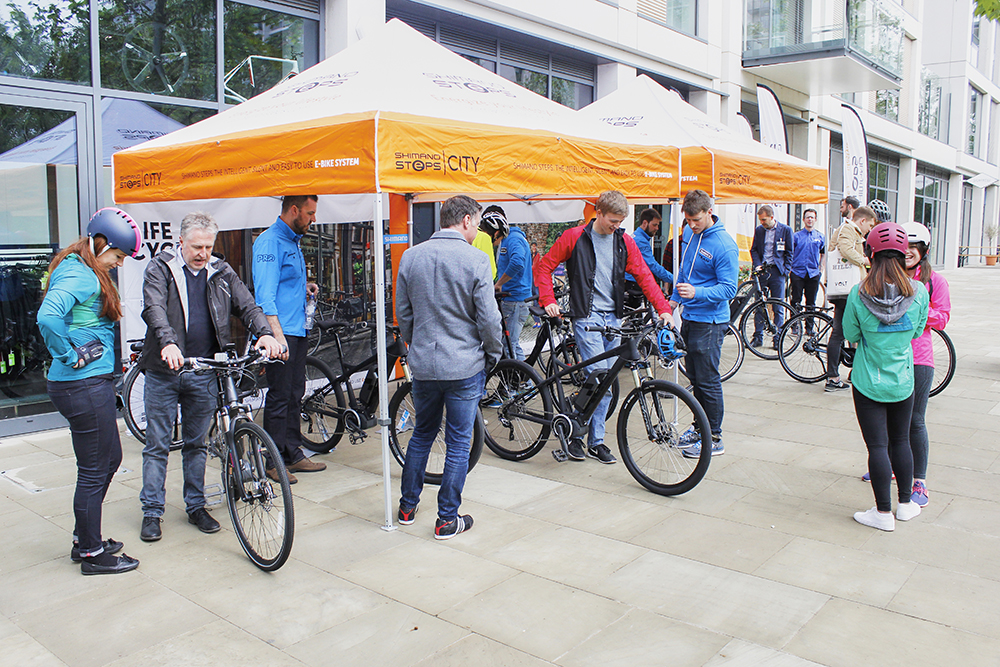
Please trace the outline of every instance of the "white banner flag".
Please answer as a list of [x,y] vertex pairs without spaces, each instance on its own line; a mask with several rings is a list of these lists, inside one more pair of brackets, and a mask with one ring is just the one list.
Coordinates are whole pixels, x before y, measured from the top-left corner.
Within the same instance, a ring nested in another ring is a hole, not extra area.
[[865,205],[868,200],[868,146],[865,131],[860,117],[854,108],[846,104],[842,104],[843,114],[842,118],[843,134],[844,176],[843,197],[852,196],[857,197],[861,205]]
[[[786,154],[788,153],[788,145],[787,132],[780,104],[774,92],[767,86],[757,83],[757,92],[759,115],[760,137],[760,143]],[[774,220],[788,225],[787,204],[771,203],[774,213]]]

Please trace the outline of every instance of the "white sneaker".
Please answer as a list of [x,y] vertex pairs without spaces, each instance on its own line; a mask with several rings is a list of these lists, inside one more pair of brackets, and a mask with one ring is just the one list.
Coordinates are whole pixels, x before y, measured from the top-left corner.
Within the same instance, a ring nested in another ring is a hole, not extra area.
[[876,507],[874,507],[864,512],[855,512],[854,519],[861,524],[881,530],[889,532],[893,531],[895,522],[893,515],[889,513],[884,514],[879,512]]
[[921,513],[921,507],[916,502],[899,503],[896,513],[896,518],[901,521],[907,521],[913,519]]

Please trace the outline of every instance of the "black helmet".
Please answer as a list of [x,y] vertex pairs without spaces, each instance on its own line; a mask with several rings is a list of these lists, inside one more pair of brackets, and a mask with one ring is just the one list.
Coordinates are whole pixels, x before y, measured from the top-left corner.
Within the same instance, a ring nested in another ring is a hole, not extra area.
[[875,213],[879,223],[892,222],[892,214],[887,204],[881,200],[873,199],[868,203],[868,207]]
[[116,248],[131,257],[135,258],[140,248],[142,236],[137,224],[128,214],[118,208],[108,207],[98,210],[92,217],[88,225],[87,232],[88,237],[92,238],[97,235],[103,236],[107,241],[107,248]]
[[481,218],[481,225],[483,225],[492,232],[500,232],[502,238],[508,236],[510,229],[504,210],[499,205],[492,205],[486,208]]

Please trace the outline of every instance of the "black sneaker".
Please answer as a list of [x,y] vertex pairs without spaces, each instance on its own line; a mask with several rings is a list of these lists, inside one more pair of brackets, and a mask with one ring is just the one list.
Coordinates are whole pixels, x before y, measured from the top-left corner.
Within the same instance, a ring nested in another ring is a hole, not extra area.
[[200,508],[188,514],[188,519],[189,523],[195,525],[202,532],[211,534],[219,531],[221,527],[218,521],[213,518],[208,511],[203,508]]
[[161,520],[159,517],[144,517],[141,525],[140,538],[142,541],[149,542],[157,541],[161,539],[161,530],[160,526]]
[[834,392],[844,390],[849,388],[851,386],[839,380],[835,381],[831,380],[826,380],[824,391],[829,392]]
[[[123,548],[124,544],[121,542],[116,541],[109,537],[108,539],[103,541],[103,553],[111,555],[118,553]],[[77,563],[81,562],[82,558],[79,551],[79,547],[77,543],[74,543],[71,549],[70,557],[72,562]]]
[[135,570],[139,565],[139,561],[136,559],[123,554],[120,556],[110,557],[106,560],[101,558],[104,562],[94,562],[89,559],[83,560],[81,564],[81,574],[86,575],[117,574]]
[[578,461],[583,461],[586,457],[584,451],[583,441],[579,439],[572,439],[568,445],[567,452],[570,459]]
[[409,525],[414,523],[417,507],[409,508],[405,508],[400,504],[398,511],[397,518],[399,523],[403,525]]
[[435,539],[442,540],[450,539],[456,535],[471,529],[473,522],[471,515],[462,515],[449,522],[446,522],[439,518],[436,522],[435,531]]
[[612,464],[616,463],[616,459],[607,446],[603,444],[598,445],[587,448],[587,456],[597,460],[605,464]]

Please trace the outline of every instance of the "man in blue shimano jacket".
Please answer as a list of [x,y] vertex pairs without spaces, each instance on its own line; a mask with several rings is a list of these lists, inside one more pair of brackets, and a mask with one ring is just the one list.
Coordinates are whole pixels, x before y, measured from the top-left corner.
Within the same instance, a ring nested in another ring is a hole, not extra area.
[[[256,303],[261,307],[275,338],[287,348],[283,364],[270,364],[266,366],[268,389],[264,408],[263,425],[274,441],[285,462],[292,484],[298,480],[290,473],[323,471],[327,464],[312,461],[303,454],[300,427],[300,405],[305,389],[305,358],[308,349],[305,325],[306,294],[318,294],[318,285],[307,282],[305,262],[299,242],[315,220],[318,201],[317,195],[283,197],[281,213],[274,224],[258,236],[253,247],[253,275]],[[266,473],[277,481],[277,472],[270,466]]]
[[803,221],[804,227],[793,235],[793,251],[790,270],[791,292],[790,303],[798,309],[804,293],[806,306],[815,307],[816,298],[821,277],[825,247],[825,239],[823,234],[815,229],[817,210],[809,208],[803,212]]
[[[525,357],[519,339],[533,294],[532,260],[530,246],[523,231],[517,227],[509,227],[509,233],[501,243],[497,259],[497,277],[495,288],[497,292],[505,292],[509,294],[501,300],[501,312],[505,322],[516,358],[523,361]],[[506,219],[505,213],[500,206],[491,206],[490,209],[498,209],[498,213]]]
[[[691,190],[684,198],[682,209],[689,232],[683,235],[677,280],[670,301],[671,309],[681,304],[683,321],[681,333],[687,348],[686,367],[695,397],[706,411],[712,433],[712,456],[723,454],[724,448],[721,437],[724,407],[719,365],[722,343],[729,325],[729,301],[736,295],[739,264],[739,248],[712,212],[712,199],[702,190]],[[701,450],[701,435],[693,425],[681,436],[680,443],[685,457],[699,458]]]
[[[647,266],[655,278],[668,287],[673,284],[673,275],[659,263],[655,260],[652,249],[652,240],[659,232],[662,217],[659,212],[651,208],[647,208],[640,213],[640,226],[633,232],[632,236]],[[629,305],[635,307],[641,304],[642,293],[634,277],[626,273],[626,294],[629,299]]]
[[[762,205],[756,213],[760,223],[756,228],[750,250],[752,264],[754,268],[763,267],[764,271],[760,282],[768,291],[771,299],[784,299],[786,279],[790,269],[793,246],[793,239],[791,227],[774,219],[774,209],[769,205]],[[755,315],[754,332],[751,344],[755,347],[763,346],[763,334],[764,318],[763,311],[759,310]],[[784,313],[781,309],[775,313],[775,323],[779,331],[783,323]],[[777,350],[777,334],[771,344]]]

